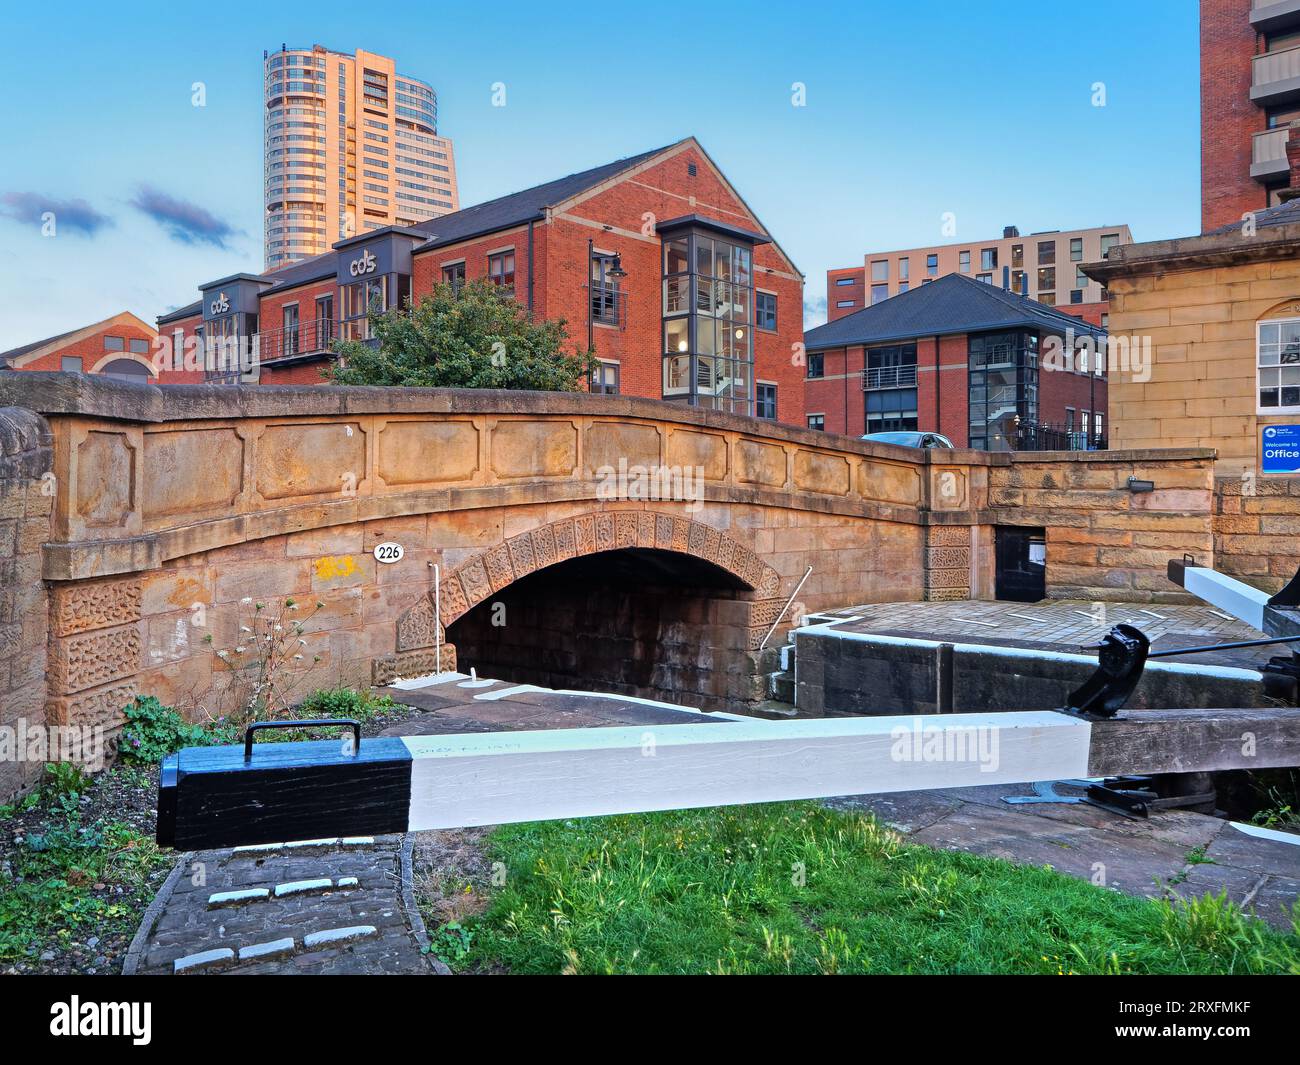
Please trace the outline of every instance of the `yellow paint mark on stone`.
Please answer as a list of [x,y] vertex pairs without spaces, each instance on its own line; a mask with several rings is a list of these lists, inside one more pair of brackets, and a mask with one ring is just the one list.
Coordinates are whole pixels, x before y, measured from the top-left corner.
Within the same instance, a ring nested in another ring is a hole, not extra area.
[[315,563],[315,571],[317,579],[324,580],[348,576],[355,572],[357,568],[355,558],[349,554],[345,556],[327,556],[317,559]]

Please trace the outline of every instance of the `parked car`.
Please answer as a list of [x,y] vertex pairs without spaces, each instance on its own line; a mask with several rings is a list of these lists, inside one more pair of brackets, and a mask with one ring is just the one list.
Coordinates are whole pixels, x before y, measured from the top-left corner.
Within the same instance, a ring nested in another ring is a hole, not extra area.
[[923,448],[954,448],[952,442],[946,437],[941,434],[933,432],[905,431],[895,431],[891,432],[879,432],[867,434],[861,437],[862,440],[892,444],[903,446]]

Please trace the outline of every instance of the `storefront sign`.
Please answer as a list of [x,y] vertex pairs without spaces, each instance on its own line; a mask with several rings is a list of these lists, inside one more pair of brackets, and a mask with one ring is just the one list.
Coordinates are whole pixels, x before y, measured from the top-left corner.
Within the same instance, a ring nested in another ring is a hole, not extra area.
[[211,314],[214,316],[227,313],[230,309],[230,302],[225,292],[221,292],[217,299],[213,300],[211,304]]
[[351,261],[349,265],[349,272],[353,278],[374,272],[376,268],[376,257],[368,250],[364,250],[359,258]]
[[1261,453],[1261,469],[1264,474],[1300,474],[1300,425],[1271,425],[1262,428]]

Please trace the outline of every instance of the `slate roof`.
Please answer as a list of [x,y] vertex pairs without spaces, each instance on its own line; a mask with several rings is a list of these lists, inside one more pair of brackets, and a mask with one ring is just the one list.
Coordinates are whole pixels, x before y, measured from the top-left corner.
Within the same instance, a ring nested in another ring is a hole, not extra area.
[[543,217],[545,208],[560,203],[652,158],[668,149],[669,145],[561,178],[448,214],[416,223],[412,228],[429,234],[429,240],[418,247],[428,249],[486,234]]
[[846,316],[805,332],[804,345],[810,351],[923,337],[1015,328],[1032,328],[1051,334],[1062,335],[1071,328],[1076,336],[1104,336],[1106,331],[1030,298],[959,274],[949,274]]
[[189,317],[202,312],[202,300],[196,300],[191,304],[178,308],[157,317],[156,321],[159,325]]
[[[1254,221],[1257,229],[1300,223],[1300,199],[1295,199],[1254,213]],[[1235,233],[1244,237],[1243,221],[1239,220],[1206,232],[1202,235],[1209,236],[1227,235]]]
[[75,329],[20,346],[0,353],[0,366],[5,366],[12,360],[16,359],[36,349],[71,336],[85,327]]

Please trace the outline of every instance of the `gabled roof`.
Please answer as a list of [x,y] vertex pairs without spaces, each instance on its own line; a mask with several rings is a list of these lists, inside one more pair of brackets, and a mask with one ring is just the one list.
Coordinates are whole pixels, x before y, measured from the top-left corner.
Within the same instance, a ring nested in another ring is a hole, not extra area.
[[202,313],[202,299],[175,309],[157,317],[156,321],[160,325],[190,317]]
[[548,182],[448,214],[416,223],[412,228],[428,234],[430,238],[416,250],[430,249],[544,218],[546,209],[579,195],[621,173],[635,167],[676,146],[669,145]]
[[156,334],[155,328],[132,313],[125,311],[86,326],[11,349],[0,353],[0,366],[13,366],[19,361],[31,361],[114,324],[130,324]]
[[1020,294],[958,274],[949,274],[846,316],[805,332],[805,348],[811,351],[924,337],[1026,327],[1061,336],[1070,328],[1076,336],[1104,336],[1106,331]]

